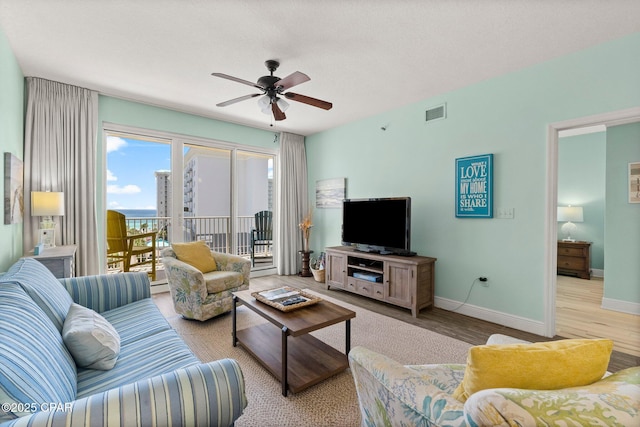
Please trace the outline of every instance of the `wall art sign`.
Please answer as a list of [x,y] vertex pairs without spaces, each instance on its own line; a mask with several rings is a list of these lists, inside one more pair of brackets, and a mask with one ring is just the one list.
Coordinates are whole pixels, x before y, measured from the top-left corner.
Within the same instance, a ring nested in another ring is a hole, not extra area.
[[628,174],[629,184],[629,203],[640,203],[640,162],[633,162],[629,164],[629,170]]
[[23,162],[13,154],[5,151],[4,156],[4,224],[14,224],[23,222],[23,214],[24,210],[23,197]]
[[335,178],[331,179],[320,180],[316,181],[316,208],[342,208],[342,201],[345,197],[346,193],[345,178]]
[[456,170],[455,191],[456,213],[456,217],[493,218],[493,154],[486,154],[477,156],[459,158],[455,160]]

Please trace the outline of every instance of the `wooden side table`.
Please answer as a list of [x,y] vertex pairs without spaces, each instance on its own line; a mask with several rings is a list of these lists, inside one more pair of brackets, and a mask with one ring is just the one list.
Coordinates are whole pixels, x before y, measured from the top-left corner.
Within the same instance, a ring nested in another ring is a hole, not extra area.
[[302,256],[302,261],[301,272],[298,274],[302,277],[311,277],[312,275],[310,268],[310,256],[313,251],[306,251],[302,250],[298,252],[300,252]]
[[32,258],[37,260],[47,267],[52,272],[56,278],[70,278],[75,276],[75,254],[77,249],[77,245],[66,245],[64,246],[59,246],[44,249],[42,253],[37,255],[28,256],[24,258]]
[[590,261],[590,250],[591,242],[579,241],[574,242],[558,241],[557,260],[557,274],[564,275],[572,275],[584,279],[590,280],[591,276]]

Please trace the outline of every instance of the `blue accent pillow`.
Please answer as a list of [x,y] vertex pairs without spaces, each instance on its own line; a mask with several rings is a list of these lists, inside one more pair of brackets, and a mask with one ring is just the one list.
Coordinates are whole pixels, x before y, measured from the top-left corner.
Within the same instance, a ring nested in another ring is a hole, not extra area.
[[74,302],[66,289],[62,284],[45,266],[35,259],[27,258],[22,258],[15,263],[4,276],[0,276],[0,284],[10,282],[19,284],[29,295],[33,300],[45,313],[60,333],[61,331],[70,306]]
[[74,303],[70,308],[63,327],[62,335],[63,341],[75,360],[77,366],[101,370],[111,370],[115,365],[120,352],[120,336],[114,327],[101,315],[90,309]]
[[[65,347],[60,334],[44,312],[19,285],[12,283],[0,283],[0,355],[0,403],[30,403],[69,402],[75,400],[77,389],[77,370],[73,359]],[[4,405],[0,412],[0,423],[31,413],[27,412],[7,411]]]

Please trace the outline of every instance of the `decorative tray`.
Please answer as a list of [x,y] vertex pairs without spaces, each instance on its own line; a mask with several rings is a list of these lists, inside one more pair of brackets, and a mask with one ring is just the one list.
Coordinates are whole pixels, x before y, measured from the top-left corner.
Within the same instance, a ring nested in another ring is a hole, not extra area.
[[281,311],[286,312],[312,305],[322,300],[321,298],[298,289],[290,287],[282,287],[259,292],[253,292],[251,295],[257,300]]

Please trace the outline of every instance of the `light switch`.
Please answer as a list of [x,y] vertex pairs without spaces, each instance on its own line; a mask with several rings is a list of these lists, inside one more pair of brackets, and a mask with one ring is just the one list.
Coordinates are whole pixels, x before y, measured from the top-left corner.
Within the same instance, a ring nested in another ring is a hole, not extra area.
[[514,208],[497,208],[496,218],[500,219],[513,219],[514,217]]

